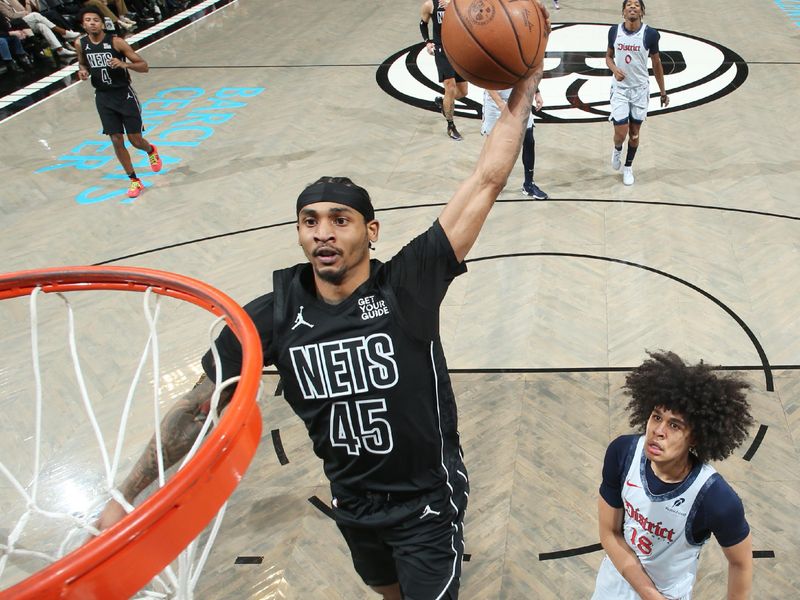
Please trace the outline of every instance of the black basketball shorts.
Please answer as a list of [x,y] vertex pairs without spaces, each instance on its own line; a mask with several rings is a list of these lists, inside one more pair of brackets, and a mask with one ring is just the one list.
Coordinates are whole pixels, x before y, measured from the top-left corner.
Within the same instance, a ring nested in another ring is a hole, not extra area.
[[436,44],[434,54],[440,83],[453,77],[457,82],[461,82],[465,81],[453,68],[449,62],[443,50],[442,46]]
[[97,108],[103,128],[103,133],[108,135],[120,133],[141,133],[143,129],[140,104],[132,87],[128,87],[108,90],[97,90],[95,95]]
[[337,507],[347,507],[350,514],[363,514],[370,526],[364,527],[337,522],[350,550],[355,569],[368,586],[383,586],[399,583],[405,600],[457,599],[464,551],[464,519],[468,496],[468,483],[458,475],[459,481],[454,483],[452,495],[448,488],[411,499],[396,499],[382,495],[342,497],[341,493],[336,498]]

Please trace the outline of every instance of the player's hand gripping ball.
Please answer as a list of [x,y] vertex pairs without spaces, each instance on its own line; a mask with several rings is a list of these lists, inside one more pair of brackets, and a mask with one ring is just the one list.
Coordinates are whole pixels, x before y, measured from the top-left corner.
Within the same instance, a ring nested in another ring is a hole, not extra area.
[[539,66],[543,59],[549,32],[549,23],[546,11],[537,0],[451,0],[445,12],[441,32],[443,49],[452,67],[466,80],[486,89],[505,89],[511,87]]

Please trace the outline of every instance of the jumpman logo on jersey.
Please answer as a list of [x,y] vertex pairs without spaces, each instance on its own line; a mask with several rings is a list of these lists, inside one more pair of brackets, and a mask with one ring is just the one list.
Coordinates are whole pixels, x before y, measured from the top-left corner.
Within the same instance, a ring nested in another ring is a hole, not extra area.
[[291,329],[293,330],[301,325],[305,325],[309,327],[309,328],[313,328],[315,325],[311,324],[304,320],[303,316],[303,312],[304,306],[299,306],[299,310],[294,323]]
[[431,509],[430,505],[426,505],[419,519],[422,519],[426,517],[431,515],[438,516],[441,514],[440,511],[435,511]]

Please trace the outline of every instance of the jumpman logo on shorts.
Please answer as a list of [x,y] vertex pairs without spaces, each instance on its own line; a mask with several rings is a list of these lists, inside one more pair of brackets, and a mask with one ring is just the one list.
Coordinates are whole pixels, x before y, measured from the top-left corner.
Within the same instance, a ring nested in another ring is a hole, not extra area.
[[435,511],[431,509],[430,505],[426,505],[419,519],[422,519],[426,517],[431,515],[438,516],[441,514],[440,511]]
[[311,324],[304,320],[303,316],[303,312],[304,306],[299,306],[299,310],[294,323],[291,329],[293,330],[301,325],[305,325],[309,327],[309,328],[313,328],[315,325]]

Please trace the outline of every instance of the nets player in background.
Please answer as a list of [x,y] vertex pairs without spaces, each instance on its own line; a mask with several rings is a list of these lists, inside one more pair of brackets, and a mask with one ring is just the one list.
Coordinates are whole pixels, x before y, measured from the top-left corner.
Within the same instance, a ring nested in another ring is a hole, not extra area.
[[717,376],[707,364],[687,365],[673,352],[650,353],[650,358],[628,375],[625,388],[629,397],[630,425],[644,433],[640,435],[623,435],[612,442],[606,452],[598,503],[600,539],[607,554],[599,570],[593,600],[682,600],[690,598],[702,545],[714,534],[728,562],[727,600],[749,599],[752,582],[752,541],[742,502],[731,487],[707,462],[727,458],[746,438],[753,421],[745,394],[748,384],[735,376]]
[[[439,334],[439,307],[452,280],[466,271],[464,260],[515,163],[523,139],[534,95],[542,76],[541,67],[514,88],[506,108],[485,143],[474,171],[460,186],[432,226],[384,263],[370,258],[370,248],[378,240],[379,228],[368,192],[345,177],[323,177],[305,188],[296,201],[298,238],[308,262],[273,272],[273,291],[245,305],[261,335],[265,364],[275,365],[283,381],[285,399],[304,423],[330,483],[334,518],[351,551],[354,567],[366,584],[389,600],[457,599],[463,553],[463,523],[469,485],[460,450],[456,405]],[[202,359],[206,376],[166,414],[161,429],[166,463],[171,465],[187,452],[206,418],[217,368],[210,352]],[[130,503],[157,476],[155,444],[151,443],[119,489]],[[217,339],[223,379],[240,373],[241,347],[228,328]],[[112,500],[101,515],[99,526],[105,528],[125,515],[121,506]]]
[[632,164],[640,142],[640,129],[647,115],[650,93],[648,58],[652,61],[653,72],[660,91],[660,105],[665,108],[670,103],[665,88],[663,67],[660,58],[658,43],[660,38],[658,31],[642,22],[645,12],[645,0],[623,0],[622,7],[624,22],[609,29],[606,63],[613,75],[611,90],[611,120],[614,126],[612,168],[618,172],[622,166],[622,149],[624,141],[628,137],[628,146],[623,171],[623,183],[631,186],[634,182]]
[[[549,196],[535,184],[534,179],[535,151],[534,126],[534,119],[532,113],[529,118],[522,146],[522,159],[524,171],[524,179],[522,190],[524,194],[538,200],[546,200]],[[481,134],[488,135],[492,129],[506,103],[511,91],[509,88],[505,90],[484,90],[483,112]],[[543,102],[540,91],[536,89],[534,99],[534,105],[536,112],[542,108]]]
[[[421,7],[420,31],[425,42],[428,53],[434,55],[439,79],[444,88],[444,97],[438,96],[433,100],[447,121],[447,133],[450,138],[458,142],[463,139],[453,122],[455,100],[465,97],[468,92],[468,84],[451,66],[443,50],[441,39],[441,25],[445,10],[451,0],[426,0]],[[433,37],[429,37],[428,23],[433,16]]]
[[81,80],[90,79],[95,89],[96,106],[103,126],[103,133],[110,136],[117,158],[130,180],[127,196],[137,198],[145,186],[137,176],[124,140],[125,131],[131,144],[147,153],[151,171],[160,171],[162,164],[157,148],[142,137],[143,126],[139,101],[130,83],[131,79],[128,70],[145,73],[150,69],[146,62],[121,38],[105,31],[103,16],[97,8],[88,5],[79,12],[78,21],[88,34],[75,42],[75,47],[78,53],[80,68],[78,73]]

